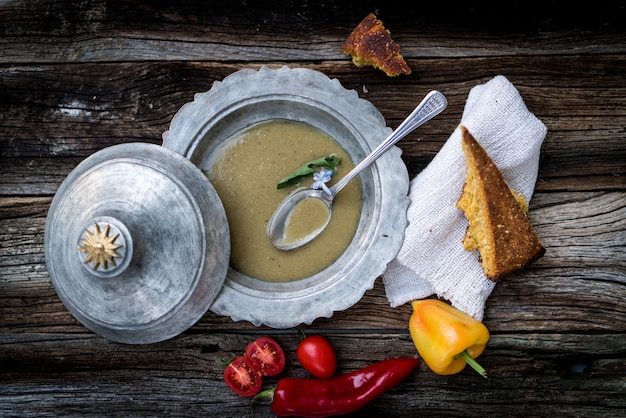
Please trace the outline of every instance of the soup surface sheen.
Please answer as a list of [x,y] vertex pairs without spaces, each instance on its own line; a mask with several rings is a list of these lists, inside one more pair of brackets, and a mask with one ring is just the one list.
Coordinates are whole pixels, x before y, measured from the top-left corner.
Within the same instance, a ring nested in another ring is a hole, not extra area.
[[[335,198],[333,204],[333,215],[328,226],[318,237],[303,247],[289,251],[278,250],[269,241],[266,230],[268,220],[285,197],[298,186],[291,186],[278,190],[277,183],[296,169],[309,161],[335,154],[342,159],[333,178],[327,185],[331,185],[352,169],[354,165],[348,154],[337,142],[321,131],[305,123],[283,120],[272,120],[255,125],[226,140],[223,145],[211,154],[206,173],[222,200],[229,222],[231,241],[231,268],[253,278],[269,281],[293,281],[314,275],[330,265],[346,250],[355,234],[361,212],[361,193],[358,179],[352,180]],[[305,177],[299,186],[310,187],[313,181],[312,176]]]

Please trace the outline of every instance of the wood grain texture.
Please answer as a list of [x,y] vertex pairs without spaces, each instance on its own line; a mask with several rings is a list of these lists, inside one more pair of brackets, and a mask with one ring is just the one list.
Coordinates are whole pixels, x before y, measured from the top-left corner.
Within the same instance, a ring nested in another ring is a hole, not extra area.
[[[546,255],[527,270],[499,282],[487,305],[485,323],[492,332],[507,332],[541,330],[626,332],[626,306],[623,302],[626,281],[626,192],[547,193],[538,192],[531,202],[530,218],[547,250]],[[4,303],[0,305],[0,330],[31,329],[40,332],[55,332],[60,327],[69,327],[79,332],[82,328],[56,297],[45,267],[43,251],[43,231],[50,198],[0,198],[0,291]],[[379,279],[373,289],[367,292],[362,300],[347,311],[337,313],[330,319],[319,318],[313,325],[331,329],[367,329],[371,330],[406,329],[410,307],[390,309]],[[199,331],[234,329],[254,329],[249,323],[224,323],[222,317],[208,312],[193,329]],[[30,316],[23,315],[24,310],[30,310]]]
[[[527,105],[546,125],[549,131],[542,150],[538,190],[572,190],[623,189],[626,184],[625,175],[626,143],[622,140],[626,124],[625,75],[620,69],[626,67],[626,60],[612,57],[594,58],[581,62],[579,58],[563,57],[546,62],[542,58],[524,59],[524,66],[510,58],[481,60],[469,59],[454,60],[454,65],[463,70],[463,80],[454,81],[450,71],[453,61],[433,60],[426,63],[436,77],[417,75],[417,80],[394,83],[384,75],[372,74],[376,81],[365,81],[360,70],[356,76],[346,72],[353,67],[349,63],[307,67],[325,72],[329,77],[339,79],[346,88],[353,89],[380,109],[390,127],[396,127],[423,94],[436,87],[444,92],[451,103],[435,124],[428,124],[399,143],[411,176],[415,175],[428,164],[460,121],[467,94],[474,85],[483,83],[496,74],[503,73],[518,87]],[[200,63],[128,64],[85,64],[69,66],[57,65],[35,70],[29,68],[7,69],[4,85],[5,101],[0,102],[0,118],[3,128],[3,141],[0,145],[0,161],[4,181],[0,185],[0,194],[53,194],[60,183],[81,159],[107,146],[136,141],[159,143],[173,116],[181,106],[192,100],[194,93],[208,91],[214,82],[237,70],[236,66],[224,67]],[[570,80],[579,78],[580,64],[588,74],[585,80],[593,79],[598,83],[595,87],[588,81],[566,86],[561,81],[565,76]],[[537,68],[547,68],[556,65],[555,75],[533,76]],[[447,72],[449,77],[444,81],[437,79]],[[559,72],[572,67],[571,73]],[[244,67],[258,69],[260,65]],[[364,70],[367,75],[376,70]]]
[[[236,70],[288,66],[319,70],[377,106],[390,127],[396,127],[428,90],[440,89],[450,101],[446,112],[399,143],[411,178],[427,166],[459,123],[470,89],[501,73],[517,87],[528,106],[549,128],[541,152],[539,176],[528,214],[548,252],[528,269],[498,283],[486,305],[485,322],[492,336],[480,360],[490,376],[484,380],[468,369],[455,376],[435,376],[424,364],[402,384],[384,394],[353,416],[551,416],[612,417],[626,414],[626,82],[626,8],[618,1],[598,1],[590,8],[550,1],[540,5],[510,4],[506,10],[486,4],[382,4],[368,0],[352,1],[298,2],[274,0],[259,5],[233,0],[199,1],[15,0],[0,2],[0,416],[271,416],[269,407],[232,394],[222,380],[222,361],[240,353],[258,335],[272,335],[287,352],[287,367],[281,376],[265,380],[268,389],[282,376],[309,377],[295,358],[299,329],[276,330],[234,321],[209,312],[186,332],[164,343],[136,346],[113,343],[90,332],[71,315],[58,298],[46,270],[43,237],[48,210],[58,186],[84,158],[111,145],[138,141],[158,144],[179,108]],[[390,309],[380,278],[355,306],[306,326],[306,332],[326,335],[338,352],[340,372],[348,372],[388,357],[417,355],[407,329],[410,305]],[[377,11],[413,71],[410,76],[390,78],[374,68],[356,68],[340,48],[346,36],[365,15]]]
[[[254,339],[255,335],[223,334],[185,335],[162,344],[136,347],[114,344],[90,335],[11,335],[11,343],[3,341],[3,391],[0,395],[0,412],[20,411],[20,416],[82,414],[89,403],[97,403],[111,415],[143,415],[194,416],[220,411],[226,416],[272,416],[263,402],[254,407],[229,391],[220,378],[223,369],[222,360],[240,352],[241,348]],[[358,416],[374,416],[393,411],[392,416],[406,417],[424,414],[448,416],[500,415],[505,407],[511,415],[535,415],[538,407],[541,412],[580,416],[607,415],[623,408],[623,389],[626,378],[617,372],[624,367],[623,361],[615,358],[626,350],[625,341],[610,334],[597,334],[589,338],[552,334],[494,336],[480,362],[490,371],[488,379],[478,379],[470,369],[453,376],[438,376],[430,373],[424,364],[400,386],[375,399]],[[414,348],[407,334],[359,334],[328,335],[339,354],[340,373],[354,370],[379,360],[381,351],[390,356],[413,356]],[[295,347],[299,338],[296,333],[273,336],[285,347]],[[307,372],[293,361],[285,372],[293,377],[308,377]],[[264,387],[271,388],[279,377],[265,379]],[[148,397],[145,392],[146,386],[151,389]]]

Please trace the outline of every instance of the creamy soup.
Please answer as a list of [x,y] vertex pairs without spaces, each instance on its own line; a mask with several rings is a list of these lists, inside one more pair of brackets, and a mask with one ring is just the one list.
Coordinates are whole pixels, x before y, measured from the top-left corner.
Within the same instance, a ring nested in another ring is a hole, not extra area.
[[[296,169],[309,161],[335,154],[342,158],[334,178],[328,183],[329,187],[354,167],[349,155],[338,143],[321,131],[304,123],[282,120],[273,120],[258,124],[224,141],[224,145],[211,154],[206,173],[221,198],[229,221],[231,240],[231,268],[254,278],[270,281],[290,281],[308,277],[321,271],[330,265],[345,251],[355,234],[361,212],[361,193],[358,179],[352,180],[334,199],[332,217],[328,226],[317,238],[300,248],[288,251],[277,250],[269,241],[266,228],[268,220],[285,197],[298,186],[291,186],[277,190],[277,183]],[[299,186],[310,187],[314,179],[310,176],[303,179]],[[305,215],[294,219],[293,227],[300,221],[304,221]]]
[[329,208],[321,199],[311,198],[306,198],[299,201],[295,206],[293,211],[287,220],[284,231],[284,238],[283,240],[285,244],[295,243],[301,241],[306,237],[324,227],[328,221],[331,214]]

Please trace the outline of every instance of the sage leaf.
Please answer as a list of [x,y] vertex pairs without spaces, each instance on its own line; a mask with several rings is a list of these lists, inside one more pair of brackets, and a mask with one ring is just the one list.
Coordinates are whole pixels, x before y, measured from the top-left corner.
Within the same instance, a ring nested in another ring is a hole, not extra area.
[[340,164],[342,158],[332,153],[330,156],[321,158],[311,161],[304,165],[303,165],[279,181],[277,185],[277,189],[281,189],[290,185],[298,184],[302,178],[311,175],[316,172],[315,167],[324,167],[336,172],[336,166]]

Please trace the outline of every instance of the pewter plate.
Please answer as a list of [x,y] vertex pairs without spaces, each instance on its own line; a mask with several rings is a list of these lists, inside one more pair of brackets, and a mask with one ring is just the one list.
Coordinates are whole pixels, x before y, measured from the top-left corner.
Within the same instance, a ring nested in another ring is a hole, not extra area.
[[[163,145],[183,155],[200,168],[206,169],[212,153],[225,141],[236,133],[257,123],[275,119],[285,119],[304,122],[323,131],[334,139],[348,152],[355,163],[359,162],[377,146],[391,131],[386,125],[383,117],[371,103],[358,97],[356,91],[343,88],[339,82],[319,72],[307,69],[283,67],[275,70],[263,67],[259,71],[249,70],[239,71],[214,84],[210,91],[195,95],[194,101],[184,105],[174,117],[169,130],[163,134]],[[347,309],[359,301],[365,292],[371,288],[401,247],[407,222],[406,212],[408,207],[408,173],[399,148],[394,147],[377,160],[370,168],[360,175],[363,200],[361,216],[354,239],[342,256],[325,270],[308,278],[286,283],[274,283],[255,279],[230,268],[222,289],[210,309],[216,313],[229,316],[235,321],[246,320],[255,325],[264,325],[275,328],[287,328],[311,323],[318,318],[332,316],[334,312]]]

